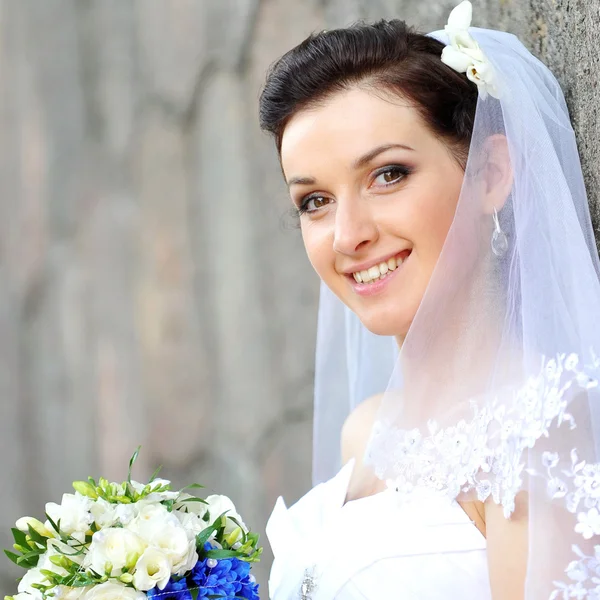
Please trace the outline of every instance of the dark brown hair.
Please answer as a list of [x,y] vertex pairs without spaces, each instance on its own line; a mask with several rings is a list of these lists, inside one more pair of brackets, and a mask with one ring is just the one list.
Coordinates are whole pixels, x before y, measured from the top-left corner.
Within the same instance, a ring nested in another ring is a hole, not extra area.
[[440,61],[443,44],[437,40],[414,31],[401,20],[382,20],[373,24],[358,23],[350,27],[313,34],[274,63],[269,71],[260,99],[260,127],[274,136],[279,152],[284,129],[293,115],[300,111],[317,105],[333,93],[355,87],[359,87],[408,99],[418,110],[425,124],[448,145],[463,168],[465,167],[474,121],[478,94],[476,85]]

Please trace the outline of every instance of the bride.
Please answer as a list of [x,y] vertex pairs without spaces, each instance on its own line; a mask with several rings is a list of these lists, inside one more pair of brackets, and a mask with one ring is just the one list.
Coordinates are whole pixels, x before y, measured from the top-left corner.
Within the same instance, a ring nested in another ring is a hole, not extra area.
[[315,488],[289,510],[280,498],[266,530],[275,556],[269,588],[274,600],[370,598],[534,600],[552,598],[600,598],[600,401],[597,384],[600,373],[600,271],[575,140],[563,96],[553,75],[511,34],[471,28],[471,4],[464,1],[451,13],[446,30],[422,36],[395,19],[317,33],[284,55],[271,69],[260,102],[261,127],[273,134],[309,259],[322,282],[316,361],[314,464]]

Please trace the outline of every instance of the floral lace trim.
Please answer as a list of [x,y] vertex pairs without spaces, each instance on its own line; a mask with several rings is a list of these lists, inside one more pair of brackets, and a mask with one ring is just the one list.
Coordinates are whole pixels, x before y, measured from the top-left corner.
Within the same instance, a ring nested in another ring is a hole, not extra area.
[[[546,473],[532,469],[528,469],[529,474],[545,479],[547,494],[552,499],[564,499],[566,509],[578,519],[573,530],[587,540],[600,534],[600,464],[580,460],[576,449],[572,449],[570,455],[570,465],[566,468],[561,468],[559,453],[547,452],[542,453],[542,464]],[[565,570],[569,583],[554,581],[556,588],[550,596],[550,600],[575,598],[577,599],[600,600],[600,545],[594,545],[594,555],[586,555],[578,545],[574,544],[572,549],[576,557]]]
[[[426,436],[419,429],[402,430],[389,423],[379,422],[375,425],[369,460],[377,469],[378,477],[387,478],[387,485],[406,499],[418,488],[430,488],[454,500],[460,493],[475,490],[479,500],[483,502],[491,496],[496,503],[502,505],[507,519],[514,512],[516,496],[523,484],[524,473],[546,479],[547,491],[551,499],[564,499],[567,510],[578,516],[575,531],[587,539],[600,534],[600,464],[591,464],[578,460],[577,449],[570,452],[570,467],[557,472],[561,461],[558,453],[542,452],[542,470],[526,469],[524,451],[533,447],[540,438],[550,436],[550,429],[566,426],[573,430],[577,425],[569,409],[570,399],[569,390],[586,391],[598,386],[598,380],[587,374],[600,370],[600,359],[594,357],[592,364],[580,368],[578,355],[562,355],[542,362],[539,375],[530,377],[523,387],[510,390],[483,407],[472,402],[473,419],[460,421],[454,426],[441,429],[435,421],[428,422]],[[600,545],[596,546],[594,556],[588,556],[575,544],[573,550],[577,558],[564,569],[571,583],[558,582],[550,600],[560,598],[600,598]]]
[[579,600],[596,600],[600,599],[600,545],[594,545],[594,556],[587,556],[576,544],[572,548],[578,559],[570,562],[565,571],[571,581],[570,583],[558,582],[554,582],[556,588],[550,595],[549,600],[554,600],[561,598],[565,600],[575,598]]

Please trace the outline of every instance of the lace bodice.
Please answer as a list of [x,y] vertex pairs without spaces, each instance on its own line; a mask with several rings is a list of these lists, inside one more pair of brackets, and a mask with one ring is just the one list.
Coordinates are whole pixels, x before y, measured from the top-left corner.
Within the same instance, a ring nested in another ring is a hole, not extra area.
[[267,535],[275,556],[269,584],[270,597],[274,600],[339,600],[397,598],[409,600],[440,600],[450,598],[476,598],[486,600],[491,598],[488,577],[485,540],[458,504],[441,497],[427,489],[412,496],[409,502],[399,503],[397,495],[391,490],[344,504],[354,463],[350,461],[332,480],[316,487],[288,510],[280,497],[267,526]]

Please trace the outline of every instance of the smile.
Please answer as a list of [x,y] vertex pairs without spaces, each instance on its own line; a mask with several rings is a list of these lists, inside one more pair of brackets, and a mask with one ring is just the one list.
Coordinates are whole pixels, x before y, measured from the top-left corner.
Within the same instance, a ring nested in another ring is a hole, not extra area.
[[396,256],[389,259],[376,265],[372,266],[368,269],[354,272],[351,275],[358,284],[373,284],[378,281],[387,277],[392,272],[399,268],[410,254],[410,251],[403,251]]

